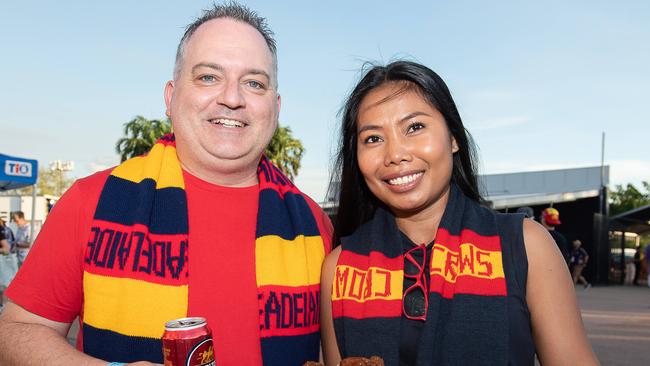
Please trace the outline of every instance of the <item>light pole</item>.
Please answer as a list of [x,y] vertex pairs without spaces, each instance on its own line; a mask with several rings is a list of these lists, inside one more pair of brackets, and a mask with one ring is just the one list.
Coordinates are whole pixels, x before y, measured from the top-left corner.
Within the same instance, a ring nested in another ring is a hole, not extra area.
[[74,169],[74,161],[67,161],[55,160],[50,163],[50,170],[58,172],[57,187],[57,196],[62,196],[63,172],[70,171]]

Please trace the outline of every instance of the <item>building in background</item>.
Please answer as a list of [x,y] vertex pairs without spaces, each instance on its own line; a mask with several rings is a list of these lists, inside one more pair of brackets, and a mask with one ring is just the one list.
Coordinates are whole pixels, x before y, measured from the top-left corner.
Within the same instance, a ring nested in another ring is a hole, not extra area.
[[[609,182],[609,166],[589,167],[553,170],[484,175],[479,176],[479,185],[485,198],[489,201],[492,208],[504,212],[515,212],[518,208],[527,206],[532,208],[537,222],[544,208],[551,206],[559,210],[562,223],[556,228],[570,240],[579,239],[590,256],[590,262],[583,273],[591,283],[606,283],[610,280],[611,262],[611,247],[609,239],[609,224],[607,216],[607,206],[606,187]],[[332,217],[338,204],[338,188],[328,193],[326,201],[320,205]]]

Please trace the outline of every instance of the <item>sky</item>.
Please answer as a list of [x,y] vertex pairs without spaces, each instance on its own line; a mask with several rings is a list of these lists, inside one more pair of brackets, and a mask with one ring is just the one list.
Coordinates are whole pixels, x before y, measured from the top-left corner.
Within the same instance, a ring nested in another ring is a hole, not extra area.
[[[336,148],[340,120],[337,113],[359,77],[364,62],[386,63],[398,59],[417,61],[436,71],[448,84],[466,126],[479,148],[480,173],[486,174],[601,165],[601,135],[605,133],[605,164],[610,165],[610,184],[650,182],[650,114],[648,104],[650,77],[650,2],[646,1],[439,1],[244,1],[268,20],[278,42],[279,90],[282,97],[280,124],[289,127],[306,148],[296,184],[319,202],[325,197],[333,153]],[[150,119],[165,118],[163,87],[172,75],[176,47],[186,25],[192,22],[212,1],[21,1],[2,2],[0,15],[0,153],[39,160],[42,167],[55,160],[74,161],[75,169],[68,174],[80,178],[119,163],[115,142],[123,135],[123,125],[138,114]]]

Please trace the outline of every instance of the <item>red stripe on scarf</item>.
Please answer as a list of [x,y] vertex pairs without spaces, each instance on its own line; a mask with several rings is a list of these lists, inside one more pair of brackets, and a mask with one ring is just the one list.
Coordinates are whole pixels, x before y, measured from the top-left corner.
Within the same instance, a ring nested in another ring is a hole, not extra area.
[[91,235],[86,245],[84,259],[86,264],[84,270],[90,273],[118,278],[127,278],[167,285],[177,286],[187,284],[187,255],[187,234],[166,235],[150,234],[146,226],[139,224],[128,226],[100,220],[94,220],[91,229]]
[[259,290],[258,297],[260,312],[260,334],[262,338],[277,336],[288,336],[303,335],[319,331],[320,317],[320,285],[315,285],[291,287],[287,286],[278,286],[274,285],[262,286]]
[[346,318],[360,319],[382,317],[397,317],[401,316],[402,310],[402,303],[400,298],[395,300],[368,300],[364,302],[358,302],[351,300],[336,300],[332,302],[332,312],[333,318],[348,317]]

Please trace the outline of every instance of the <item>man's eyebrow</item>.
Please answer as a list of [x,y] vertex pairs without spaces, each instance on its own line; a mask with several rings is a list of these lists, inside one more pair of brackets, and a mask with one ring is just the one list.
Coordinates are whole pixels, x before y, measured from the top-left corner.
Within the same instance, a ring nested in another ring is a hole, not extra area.
[[[226,71],[224,67],[220,65],[215,63],[210,63],[202,62],[197,64],[192,67],[192,72],[195,73],[197,69],[204,67],[212,69],[216,71],[222,72]],[[254,68],[250,68],[245,70],[245,75],[261,75],[265,77],[269,80],[271,80],[270,75],[266,71],[259,69]]]
[[224,69],[221,65],[214,63],[206,63],[202,62],[197,64],[192,67],[192,71],[193,73],[197,71],[196,70],[202,67],[210,68],[215,70],[218,71],[224,71]]
[[248,69],[245,74],[250,75],[260,75],[264,76],[267,80],[271,80],[271,78],[269,74],[265,71],[260,69]]

